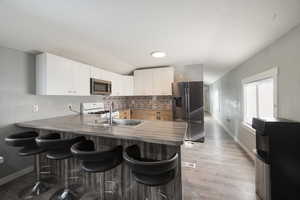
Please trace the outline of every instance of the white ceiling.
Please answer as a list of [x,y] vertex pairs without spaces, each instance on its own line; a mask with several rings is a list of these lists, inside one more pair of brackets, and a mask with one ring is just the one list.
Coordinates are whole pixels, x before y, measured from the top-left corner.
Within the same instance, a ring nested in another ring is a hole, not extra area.
[[[46,51],[90,64],[119,73],[127,73],[136,68],[150,66],[203,64],[205,68],[204,73],[204,81],[210,84],[226,72],[239,64],[281,36],[295,26],[300,23],[300,0],[125,0],[51,0],[47,1],[35,0],[0,0],[0,45],[29,52]],[[152,58],[149,53],[155,50],[161,50],[167,52],[167,57],[162,59]]]

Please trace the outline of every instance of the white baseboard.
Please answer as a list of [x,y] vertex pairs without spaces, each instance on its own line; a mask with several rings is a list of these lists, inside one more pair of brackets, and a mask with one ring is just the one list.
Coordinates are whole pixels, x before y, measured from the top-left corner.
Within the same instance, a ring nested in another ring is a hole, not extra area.
[[16,179],[33,171],[34,169],[34,167],[32,166],[29,167],[16,172],[4,177],[0,178],[0,186],[5,184]]
[[255,161],[255,155],[243,144],[241,142],[238,138],[234,136],[235,135],[230,132],[232,131],[229,131],[229,130],[218,118],[212,115],[213,118],[217,121],[220,126],[222,126],[228,135],[233,138],[233,139],[247,154],[252,160],[254,163]]

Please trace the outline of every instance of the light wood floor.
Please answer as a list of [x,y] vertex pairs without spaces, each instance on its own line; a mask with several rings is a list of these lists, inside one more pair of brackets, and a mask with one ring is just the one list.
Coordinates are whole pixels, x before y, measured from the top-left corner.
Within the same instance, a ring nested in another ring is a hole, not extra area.
[[195,143],[192,145],[184,145],[182,149],[182,157],[184,162],[196,163],[196,168],[183,167],[183,180],[184,200],[254,200],[258,199],[255,194],[255,173],[254,164],[251,160],[245,153],[213,118],[206,114],[205,123],[206,138],[205,143]]
[[[205,143],[195,143],[192,145],[184,145],[182,149],[182,158],[184,162],[195,163],[197,168],[183,167],[183,184],[184,200],[258,200],[255,194],[254,164],[232,139],[210,116],[205,116],[205,129],[207,134]],[[26,185],[34,181],[34,175],[27,175],[10,183],[0,187],[0,200],[19,200],[16,196],[17,192]],[[57,188],[52,188],[49,192],[38,199],[41,200],[48,200],[50,196]]]

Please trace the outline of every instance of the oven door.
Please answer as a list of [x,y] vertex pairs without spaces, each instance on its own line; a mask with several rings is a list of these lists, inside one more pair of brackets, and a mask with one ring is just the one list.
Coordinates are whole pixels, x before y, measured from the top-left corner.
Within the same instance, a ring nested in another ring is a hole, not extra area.
[[111,93],[111,82],[109,81],[100,80],[96,79],[90,79],[91,85],[90,83],[91,91],[90,89],[91,95],[110,95]]

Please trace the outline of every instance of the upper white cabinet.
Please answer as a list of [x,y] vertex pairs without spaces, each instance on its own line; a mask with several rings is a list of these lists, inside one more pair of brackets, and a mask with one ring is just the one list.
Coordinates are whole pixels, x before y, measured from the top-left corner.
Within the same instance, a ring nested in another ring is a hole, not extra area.
[[36,86],[37,94],[42,95],[61,95],[84,96],[90,96],[90,78],[93,78],[112,82],[112,91],[111,96],[127,96],[138,95],[142,96],[149,95],[172,95],[172,83],[174,80],[174,69],[171,67],[157,68],[138,70],[134,71],[134,76],[130,76],[122,75],[84,64],[58,56],[47,53],[44,53],[36,56],[36,79],[37,84]]
[[174,80],[174,69],[171,67],[167,67],[163,68],[157,68],[138,70],[134,71],[134,95],[172,95],[172,84]]
[[174,81],[174,68],[170,67],[166,67],[164,68],[154,68],[153,71],[153,95],[172,95],[172,84]]
[[102,80],[111,81],[112,83],[112,91],[111,96],[132,96],[133,94],[133,76],[122,75],[104,70],[96,67],[91,67],[91,78],[93,78]]
[[36,90],[37,94],[42,95],[62,95],[85,96],[90,96],[90,80],[90,66],[80,63],[61,57],[47,53],[44,53],[36,56]]
[[122,87],[125,88],[124,92],[124,96],[130,96],[134,95],[134,80],[133,76],[129,76],[129,75],[127,76],[123,76]]
[[83,64],[79,63],[75,63],[72,67],[73,72],[73,86],[75,93],[75,95],[88,96],[90,95],[90,66],[88,65]]

